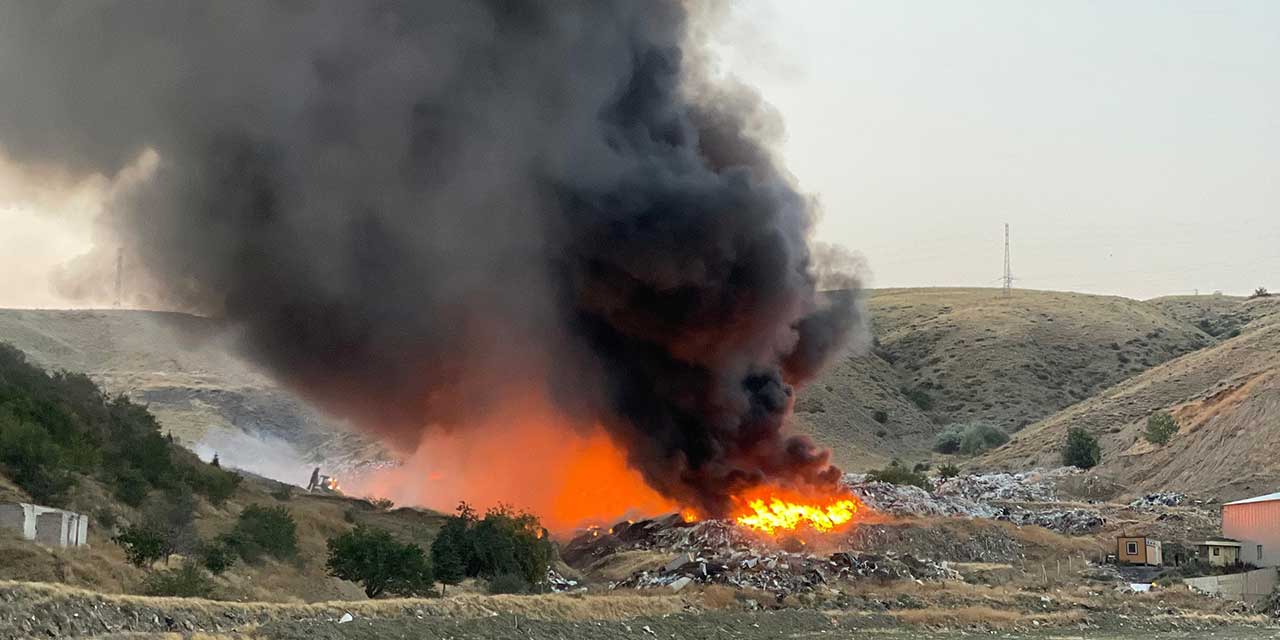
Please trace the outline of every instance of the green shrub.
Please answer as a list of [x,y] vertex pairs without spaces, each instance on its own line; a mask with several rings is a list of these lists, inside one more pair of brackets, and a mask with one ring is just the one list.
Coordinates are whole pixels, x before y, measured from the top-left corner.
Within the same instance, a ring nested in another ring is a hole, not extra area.
[[280,559],[287,559],[295,557],[297,553],[297,541],[296,524],[288,510],[282,506],[265,507],[260,505],[250,504],[242,511],[233,530],[222,537],[222,542],[248,562],[255,562],[264,554]]
[[487,589],[490,594],[519,594],[529,592],[531,588],[530,584],[522,576],[512,573],[506,573],[494,577],[488,581]]
[[958,476],[960,472],[959,467],[953,464],[944,464],[938,467],[938,474],[940,478],[945,479],[952,478]]
[[921,389],[914,389],[905,387],[900,390],[906,397],[922,411],[928,411],[932,409],[933,405],[933,399],[928,393]]
[[236,553],[222,541],[215,541],[202,546],[199,553],[201,564],[214,575],[220,575],[233,566],[236,559]]
[[1167,444],[1172,437],[1178,430],[1178,426],[1172,416],[1166,412],[1158,412],[1149,416],[1144,434],[1145,439],[1149,442],[1160,445]]
[[129,562],[139,567],[146,567],[159,560],[167,557],[172,550],[165,533],[155,528],[135,525],[127,528],[122,532],[114,537],[113,541],[123,547]]
[[1259,298],[1270,297],[1271,293],[1264,287],[1258,287],[1248,299],[1255,299]]
[[959,450],[962,455],[976,455],[990,449],[1001,446],[1009,441],[1009,436],[999,429],[991,425],[980,423],[974,423],[965,428]]
[[61,504],[66,492],[74,483],[69,473],[63,453],[47,430],[29,420],[18,418],[6,411],[0,411],[0,467],[18,486],[22,488],[37,502],[48,504]]
[[889,417],[887,412],[883,410],[876,410],[873,414],[873,419],[877,422],[883,424],[887,423]]
[[415,544],[398,542],[385,530],[361,526],[328,540],[328,556],[326,567],[329,575],[362,584],[367,597],[374,598],[384,593],[406,596],[419,596],[431,591],[433,580],[431,568],[422,549]]
[[934,451],[945,454],[953,454],[976,455],[988,450],[998,447],[1008,442],[1009,436],[996,427],[983,423],[973,423],[965,425],[953,425],[942,432],[935,438]]
[[1083,469],[1090,469],[1101,462],[1101,450],[1096,438],[1087,431],[1081,428],[1070,428],[1062,452],[1062,461],[1065,466],[1073,466]]
[[215,594],[215,584],[196,564],[187,562],[179,568],[174,570],[161,571],[150,575],[145,581],[143,590],[145,595],[156,596],[212,599]]
[[867,481],[883,482],[893,484],[915,486],[931,492],[932,487],[926,475],[921,471],[916,471],[905,466],[898,460],[894,460],[884,469],[868,471],[867,476]]

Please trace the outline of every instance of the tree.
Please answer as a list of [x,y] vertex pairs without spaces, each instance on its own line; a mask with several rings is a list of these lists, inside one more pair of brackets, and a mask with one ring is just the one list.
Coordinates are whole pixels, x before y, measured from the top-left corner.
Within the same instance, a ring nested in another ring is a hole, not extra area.
[[138,567],[146,567],[158,560],[167,557],[171,550],[167,537],[164,532],[151,527],[131,526],[112,539],[124,548],[128,561]]
[[1158,412],[1149,416],[1144,436],[1147,441],[1156,444],[1162,445],[1167,443],[1178,430],[1178,426],[1171,415],[1165,412]]
[[1268,297],[1272,294],[1264,287],[1258,287],[1250,297],[1251,299],[1258,298]]
[[328,555],[326,566],[329,575],[362,584],[368,598],[375,598],[384,593],[408,596],[423,595],[432,589],[433,579],[431,568],[422,549],[415,544],[398,542],[385,530],[358,525],[356,528],[327,541]]
[[867,472],[867,481],[883,482],[891,484],[915,486],[930,492],[932,487],[925,473],[908,468],[900,460],[894,459],[887,468]]
[[296,524],[288,510],[283,507],[266,507],[252,503],[242,511],[236,525],[230,533],[223,536],[223,542],[229,547],[235,550],[247,561],[255,561],[264,553],[279,559],[287,559],[295,556],[297,552]]
[[1097,465],[1101,460],[1101,450],[1096,438],[1087,431],[1081,428],[1070,428],[1062,452],[1062,463],[1067,466],[1075,466],[1081,469],[1088,469]]
[[435,579],[442,584],[442,595],[447,585],[458,585],[465,576],[467,549],[467,522],[462,516],[454,516],[447,521],[433,542],[430,549],[431,561]]

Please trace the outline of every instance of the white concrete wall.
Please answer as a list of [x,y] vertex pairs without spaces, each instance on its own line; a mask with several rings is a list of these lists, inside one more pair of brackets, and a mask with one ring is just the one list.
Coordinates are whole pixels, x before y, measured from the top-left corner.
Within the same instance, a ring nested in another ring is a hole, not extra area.
[[0,527],[19,533],[24,539],[37,541],[48,546],[71,547],[87,544],[88,530],[88,516],[58,509],[25,503],[0,504]]
[[[1267,567],[1280,566],[1280,501],[1268,501],[1236,505],[1227,505],[1223,507],[1223,536],[1241,541],[1240,561]],[[1259,559],[1257,545],[1263,545],[1263,554]]]
[[1230,575],[1189,578],[1183,580],[1191,590],[1210,595],[1253,603],[1263,600],[1270,594],[1280,580],[1275,568],[1265,568],[1248,572]]

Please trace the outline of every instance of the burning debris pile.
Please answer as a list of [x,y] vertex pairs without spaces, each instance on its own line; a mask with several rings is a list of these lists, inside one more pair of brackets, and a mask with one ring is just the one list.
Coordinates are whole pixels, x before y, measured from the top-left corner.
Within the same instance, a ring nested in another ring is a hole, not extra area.
[[578,536],[567,545],[561,555],[571,564],[586,564],[623,551],[650,550],[674,552],[676,556],[659,569],[638,571],[609,585],[612,589],[666,587],[678,591],[692,584],[722,584],[768,591],[780,596],[811,591],[838,580],[861,578],[896,579],[951,579],[959,577],[944,564],[891,553],[869,554],[852,551],[819,554],[805,551],[806,544],[796,538],[778,539],[764,537],[728,520],[707,520],[688,522],[678,514],[663,518],[619,523],[608,530],[592,529]]

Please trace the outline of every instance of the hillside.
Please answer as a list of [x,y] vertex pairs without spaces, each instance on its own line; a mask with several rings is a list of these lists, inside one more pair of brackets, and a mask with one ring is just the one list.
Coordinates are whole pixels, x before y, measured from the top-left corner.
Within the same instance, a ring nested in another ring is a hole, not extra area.
[[[1167,299],[1152,301],[1154,305],[1176,308],[1173,312],[1217,322],[1224,318],[1249,319],[1234,338],[1163,364],[1108,389],[1093,398],[1055,414],[1016,435],[1008,445],[983,457],[982,466],[1012,468],[1056,464],[1060,445],[1068,428],[1081,427],[1098,436],[1103,449],[1103,463],[1098,470],[1119,480],[1133,494],[1159,490],[1180,491],[1208,498],[1229,500],[1275,490],[1280,483],[1280,464],[1273,453],[1280,448],[1280,300],[1275,298],[1228,302],[1206,296],[1200,308],[1197,299]],[[1155,446],[1141,437],[1147,417],[1157,411],[1170,411],[1181,429],[1166,446]]]
[[925,457],[937,433],[947,425],[985,422],[1011,433],[1149,368],[1213,343],[1213,338],[1155,305],[1122,298],[1071,293],[1016,290],[1007,298],[997,289],[890,289],[872,291],[868,299],[877,345],[871,354],[847,354],[797,398],[797,427],[833,449],[834,459],[847,468],[864,469],[895,457],[909,459]]
[[[1216,342],[1196,326],[1202,324],[1221,336],[1247,321],[1235,299],[1226,297],[1168,298],[1148,303],[1113,297],[1017,290],[1007,299],[996,289],[906,289],[873,291],[867,296],[877,343],[871,353],[845,353],[796,399],[795,428],[833,450],[833,460],[847,469],[864,470],[897,458],[912,460],[928,457],[936,434],[948,425],[982,421],[1012,432],[1154,366]],[[44,368],[84,371],[111,393],[124,393],[148,405],[164,427],[182,441],[206,453],[220,450],[228,463],[296,482],[314,460],[338,467],[381,455],[367,440],[350,433],[235,355],[224,332],[211,320],[180,314],[114,310],[66,311],[0,310],[0,341],[11,342]],[[263,439],[289,445],[296,453],[282,456],[287,447],[262,447]]]
[[[309,463],[325,460],[337,465],[342,459],[329,454],[353,449],[368,450],[368,442],[351,434],[235,354],[231,340],[214,321],[186,314],[120,310],[0,310],[0,339],[24,351],[32,362],[46,369],[83,372],[110,394],[124,394],[148,407],[168,433],[207,456],[218,451],[225,462],[296,482],[305,481]],[[269,453],[246,434],[284,443],[296,450],[297,456],[285,455],[287,447],[276,447]]]

